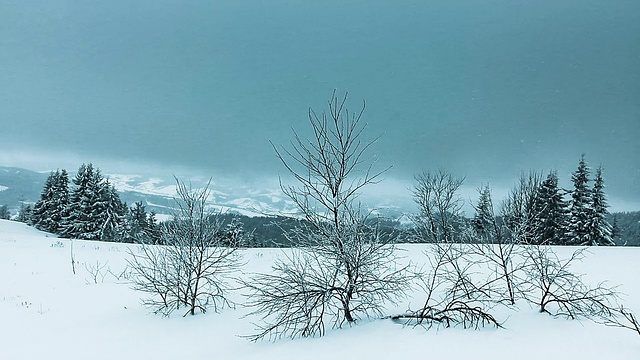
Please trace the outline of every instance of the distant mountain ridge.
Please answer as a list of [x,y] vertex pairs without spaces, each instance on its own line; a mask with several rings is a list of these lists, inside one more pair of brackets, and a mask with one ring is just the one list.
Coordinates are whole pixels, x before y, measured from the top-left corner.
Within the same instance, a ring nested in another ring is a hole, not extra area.
[[[213,211],[233,212],[252,217],[257,216],[272,215],[289,216],[296,214],[296,209],[293,203],[280,189],[277,184],[250,185],[234,181],[214,178],[209,187],[211,191],[209,205]],[[123,201],[130,205],[137,201],[141,201],[150,210],[154,210],[159,214],[171,215],[175,206],[175,178],[171,176],[146,176],[135,174],[102,174],[116,187]],[[32,204],[39,200],[45,182],[50,172],[38,172],[21,168],[0,166],[0,205],[7,205],[13,215],[19,209],[21,201]],[[386,217],[397,218],[406,213],[406,209],[400,204],[393,204],[393,198],[391,204],[386,202],[378,204],[374,201],[371,205],[376,209],[375,213]],[[208,179],[197,178],[191,179],[180,179],[195,188],[201,188],[207,185]],[[75,171],[69,171],[70,181],[75,175]]]
[[[257,189],[246,186],[240,186],[234,188],[229,185],[217,183],[212,183],[210,187],[211,191],[209,206],[214,210],[233,212],[249,216],[274,215],[285,215],[294,213],[295,209],[289,199],[278,190],[270,189]],[[140,175],[118,174],[104,174],[120,193],[121,199],[130,205],[137,201],[143,202],[149,210],[153,209],[159,214],[171,214],[175,205],[175,178],[145,177]],[[20,168],[0,166],[0,205],[7,205],[11,212],[15,213],[22,201],[32,204],[39,200],[41,191],[50,172],[38,172]],[[195,188],[200,188],[205,186],[207,182],[202,180],[184,180],[189,183]],[[70,180],[75,174],[70,173]]]
[[0,205],[6,205],[13,214],[20,206],[20,202],[24,201],[28,203],[33,203],[39,199],[45,181],[49,174],[47,173],[42,173],[15,167],[4,167],[0,166]]

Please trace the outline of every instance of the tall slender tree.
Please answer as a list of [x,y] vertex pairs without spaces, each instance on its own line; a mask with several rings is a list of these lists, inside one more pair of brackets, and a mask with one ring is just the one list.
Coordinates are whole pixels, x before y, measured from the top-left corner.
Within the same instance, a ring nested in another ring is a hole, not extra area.
[[488,185],[478,190],[479,194],[478,204],[475,207],[476,212],[474,218],[471,220],[473,228],[476,234],[486,241],[491,241],[492,237],[493,225],[495,221],[495,217],[492,203],[490,189]]
[[556,171],[551,171],[539,187],[538,194],[538,199],[536,203],[537,222],[535,244],[556,245],[563,244],[566,238],[568,217],[568,205],[564,199],[564,191],[558,187],[558,177]]
[[612,229],[611,236],[614,241],[619,240],[622,236],[622,231],[618,223],[618,214],[614,214],[613,216]]
[[30,225],[32,224],[32,214],[33,210],[31,205],[29,204],[22,198],[20,201],[20,208],[19,208],[16,220],[23,223]]
[[574,189],[571,193],[571,206],[567,237],[567,244],[572,245],[588,245],[592,243],[591,239],[592,233],[590,227],[592,208],[592,191],[589,187],[589,179],[590,169],[587,165],[584,154],[582,154],[577,170],[572,175],[572,181],[574,185]]
[[61,229],[63,219],[69,203],[68,180],[68,174],[65,169],[51,172],[46,181],[40,198],[34,206],[32,214],[32,222],[34,226],[40,230],[55,233],[59,233]]
[[606,245],[610,246],[615,245],[612,234],[612,227],[607,220],[606,217],[608,213],[608,206],[604,189],[605,188],[604,181],[602,174],[602,167],[599,167],[596,171],[596,175],[594,181],[594,185],[592,193],[592,203],[591,220],[589,224],[590,232],[590,245]]

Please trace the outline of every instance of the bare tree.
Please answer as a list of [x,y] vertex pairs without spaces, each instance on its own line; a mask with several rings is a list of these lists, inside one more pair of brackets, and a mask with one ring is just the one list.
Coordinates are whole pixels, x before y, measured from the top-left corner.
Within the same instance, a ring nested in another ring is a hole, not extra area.
[[417,310],[409,310],[403,314],[392,316],[392,319],[401,320],[418,325],[430,327],[436,324],[448,327],[458,324],[466,328],[476,328],[489,324],[500,328],[500,323],[489,313],[495,304],[492,300],[492,294],[495,290],[495,281],[482,276],[481,266],[485,263],[472,256],[471,245],[462,243],[476,241],[468,233],[468,228],[462,216],[463,201],[457,194],[464,180],[453,176],[440,168],[436,173],[425,172],[415,177],[417,182],[413,192],[414,199],[419,207],[419,213],[414,219],[419,240],[432,242],[425,254],[428,261],[427,267],[420,272],[421,285],[426,297],[423,306]]
[[581,276],[572,273],[569,269],[571,264],[584,258],[584,248],[574,251],[571,256],[565,259],[560,259],[551,247],[543,245],[532,245],[526,247],[526,258],[525,267],[528,277],[527,281],[531,287],[525,291],[525,298],[539,307],[539,311],[555,316],[565,316],[572,319],[581,317],[594,320],[613,318],[617,307],[616,302],[619,296],[613,287],[607,287],[603,282],[591,288],[583,282]]
[[[492,268],[492,273],[495,277],[495,281],[499,281],[503,283],[506,289],[506,295],[503,300],[512,305],[515,304],[518,286],[521,281],[518,275],[522,269],[522,264],[515,261],[520,249],[509,236],[509,232],[505,227],[503,222],[499,222],[495,214],[490,189],[487,185],[485,188],[479,189],[480,197],[479,203],[473,207],[476,209],[476,217],[472,220],[473,230],[464,232],[471,238],[467,242],[471,244],[470,248],[473,253],[480,256],[480,261],[486,262],[488,266]],[[517,229],[518,225],[512,224],[512,229]]]
[[493,284],[493,280],[483,278],[478,271],[483,262],[471,260],[468,244],[439,243],[433,243],[425,254],[428,260],[428,270],[421,275],[421,286],[425,293],[424,305],[419,310],[410,310],[403,314],[392,316],[393,320],[402,320],[409,324],[424,326],[430,328],[435,325],[440,325],[446,327],[457,325],[467,328],[477,329],[486,325],[501,327],[500,323],[490,312],[496,304],[492,299],[492,294],[495,290]]
[[221,231],[221,222],[206,211],[206,202],[210,193],[209,184],[203,189],[193,189],[176,178],[179,211],[168,225],[164,226],[161,232],[161,242],[164,246],[152,245],[141,243],[138,254],[132,252],[129,262],[133,275],[133,288],[148,293],[150,297],[143,300],[144,304],[167,316],[184,306],[187,310],[185,314],[195,315],[196,310],[204,312],[212,306],[215,312],[231,303],[227,296],[229,289],[229,277],[237,271],[240,265],[240,255],[237,251],[237,244],[228,244],[226,238]]
[[501,213],[504,223],[510,231],[510,235],[514,242],[526,244],[537,243],[536,227],[538,219],[537,208],[537,199],[538,193],[542,180],[542,174],[531,170],[528,174],[522,173],[519,178],[518,182],[510,192],[508,196],[501,204]]
[[305,221],[297,228],[286,235],[296,247],[285,259],[274,266],[271,274],[260,274],[244,284],[250,289],[248,305],[256,309],[251,314],[261,316],[265,325],[259,325],[259,333],[249,338],[253,339],[323,335],[326,321],[330,321],[333,327],[340,327],[345,323],[355,323],[359,318],[381,315],[382,304],[402,296],[409,285],[411,278],[406,272],[407,266],[399,266],[397,253],[391,237],[383,236],[376,223],[361,207],[357,200],[359,192],[364,186],[376,183],[383,172],[372,172],[372,163],[367,163],[364,154],[376,140],[366,142],[361,138],[364,127],[360,122],[365,106],[358,112],[351,112],[346,108],[347,94],[340,100],[334,92],[328,103],[328,111],[318,115],[310,108],[309,119],[313,136],[305,141],[294,129],[294,138],[289,149],[274,147],[277,156],[289,172],[298,182],[298,186],[286,186],[281,183],[282,190],[296,205]]
[[462,219],[462,208],[464,201],[459,197],[458,192],[464,181],[464,178],[457,178],[440,168],[436,173],[424,172],[415,177],[416,184],[413,190],[413,194],[414,200],[419,207],[419,214],[414,219],[422,241],[438,243],[444,243],[455,242],[459,240],[457,231]]
[[[90,275],[92,280],[94,284],[98,284],[98,277],[103,283],[106,276],[109,272],[108,267],[108,261],[104,263],[100,262],[101,261],[96,260],[95,266],[92,264],[85,263],[85,268]],[[91,283],[88,281],[87,279],[87,283]]]

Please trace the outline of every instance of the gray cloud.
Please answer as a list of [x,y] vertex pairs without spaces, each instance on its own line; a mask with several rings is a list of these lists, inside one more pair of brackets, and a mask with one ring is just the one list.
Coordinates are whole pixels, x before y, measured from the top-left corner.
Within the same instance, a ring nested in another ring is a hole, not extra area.
[[603,164],[610,197],[623,208],[640,208],[640,72],[640,4],[636,1],[495,1],[480,3],[471,0],[440,2],[406,1],[395,4],[383,1],[228,1],[136,1],[28,3],[18,2],[0,5],[0,141],[3,145],[2,163],[39,162],[50,167],[64,167],[63,161],[92,161],[102,167],[147,168],[171,173],[197,171],[208,175],[251,179],[276,176],[282,170],[267,142],[286,143],[290,138],[290,128],[305,129],[307,106],[322,109],[333,88],[351,91],[351,109],[366,98],[370,138],[385,133],[372,152],[381,166],[395,165],[388,178],[410,183],[414,172],[442,167],[467,177],[471,187],[488,182],[496,188],[508,189],[521,171],[557,169],[566,186],[582,152],[593,167]]

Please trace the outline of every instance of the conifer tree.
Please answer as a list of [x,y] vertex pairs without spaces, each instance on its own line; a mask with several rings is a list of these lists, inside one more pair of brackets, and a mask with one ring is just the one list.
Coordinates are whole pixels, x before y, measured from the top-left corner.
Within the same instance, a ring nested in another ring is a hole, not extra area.
[[40,230],[55,233],[59,233],[61,229],[61,223],[66,212],[69,200],[68,185],[68,173],[64,169],[61,171],[51,172],[46,181],[42,191],[40,200],[35,203],[32,213],[32,222],[34,226]]
[[35,203],[33,211],[33,224],[38,230],[54,233],[57,231],[58,224],[54,223],[50,215],[52,206],[51,206],[53,197],[55,177],[60,172],[51,172],[46,180],[39,200]]
[[57,228],[55,232],[59,234],[63,230],[62,225],[63,219],[66,214],[69,204],[69,177],[68,172],[64,169],[62,169],[57,177],[54,183],[54,199],[52,207],[53,211],[53,218],[57,225]]
[[117,241],[122,239],[125,235],[124,223],[126,214],[128,210],[127,206],[121,201],[116,189],[108,180],[104,179],[98,183],[98,193],[97,200],[94,204],[93,209],[93,216],[99,228],[99,239],[107,241]]
[[152,243],[157,244],[160,242],[161,235],[160,226],[157,219],[155,210],[152,209],[148,214],[147,219],[148,231],[150,239]]
[[614,241],[615,242],[622,237],[622,231],[618,223],[618,214],[614,214],[613,216],[612,229],[611,236]]
[[567,245],[588,245],[592,243],[591,237],[592,233],[590,226],[592,215],[592,191],[589,187],[589,174],[590,170],[587,165],[584,154],[581,157],[577,170],[572,175],[572,181],[574,185],[574,189],[571,194],[571,212],[568,225],[567,240]]
[[127,227],[128,235],[131,241],[147,243],[149,239],[150,227],[151,227],[149,215],[147,213],[145,207],[142,202],[138,201],[130,208],[127,218]]
[[471,222],[474,230],[476,234],[485,240],[490,240],[492,236],[491,235],[492,228],[495,220],[493,206],[489,187],[485,186],[484,188],[478,190],[479,192],[479,198],[478,203],[475,207],[476,213]]
[[0,208],[0,219],[7,220],[9,220],[11,216],[11,215],[8,209],[7,205],[1,205]]
[[104,179],[99,169],[95,168],[90,164],[82,164],[73,180],[75,186],[70,195],[70,201],[64,221],[62,234],[67,237],[80,238],[90,240],[118,240],[123,234],[123,224],[126,211],[126,205],[122,203],[116,190],[108,180]]
[[32,224],[32,207],[31,205],[26,203],[26,202],[23,197],[20,201],[20,207],[17,216],[16,221],[24,223],[30,225]]
[[604,180],[602,174],[602,167],[599,167],[596,172],[592,194],[592,203],[591,220],[589,226],[591,232],[590,237],[590,245],[606,245],[608,246],[615,245],[612,235],[612,227],[606,219],[608,212],[608,206],[604,189]]
[[555,245],[563,244],[566,238],[568,217],[568,206],[563,197],[563,192],[558,186],[558,177],[556,171],[551,171],[539,187],[536,205],[537,219],[536,244]]
[[92,208],[97,196],[98,183],[101,179],[100,171],[94,170],[93,166],[90,162],[88,165],[82,164],[78,170],[78,172],[72,181],[75,186],[71,192],[69,205],[63,221],[63,228],[62,233],[65,237],[76,238],[80,238],[90,240],[97,240],[99,237],[99,230],[93,217]]

